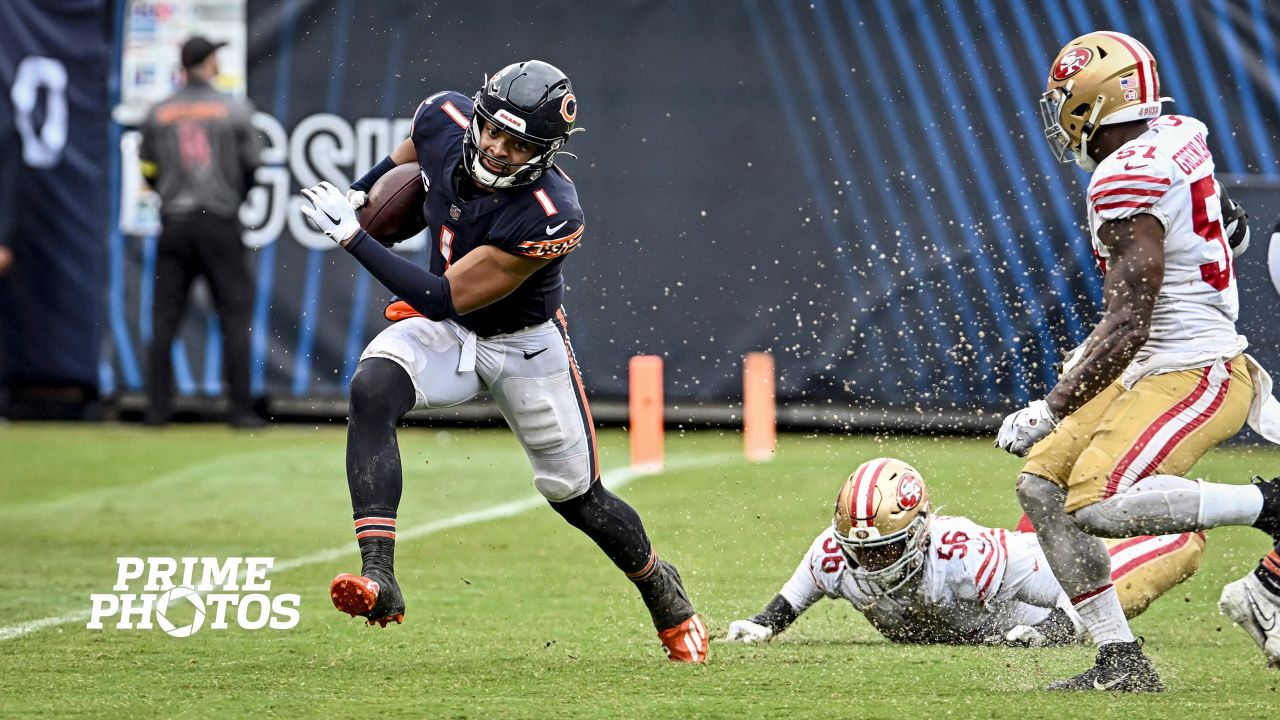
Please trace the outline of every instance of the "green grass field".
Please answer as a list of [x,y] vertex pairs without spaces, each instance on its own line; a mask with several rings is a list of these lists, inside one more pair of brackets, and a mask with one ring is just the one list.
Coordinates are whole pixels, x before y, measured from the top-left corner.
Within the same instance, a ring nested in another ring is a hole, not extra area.
[[[713,643],[711,662],[702,668],[667,663],[637,594],[596,548],[536,499],[522,452],[506,430],[402,430],[406,477],[396,569],[408,601],[407,624],[384,630],[366,627],[332,609],[327,584],[337,572],[358,570],[343,469],[344,428],[277,427],[251,435],[210,425],[150,431],[124,426],[17,424],[0,427],[0,515],[6,528],[0,551],[0,716],[194,717],[707,718],[805,717],[1232,718],[1274,717],[1280,673],[1264,669],[1260,653],[1242,631],[1224,624],[1214,606],[1220,586],[1251,568],[1266,544],[1254,530],[1228,529],[1211,532],[1202,570],[1134,622],[1171,691],[1159,697],[1053,696],[1037,688],[1089,665],[1093,651],[891,646],[844,604],[822,603],[772,644],[761,647]],[[660,552],[677,564],[714,637],[770,600],[829,516],[835,492],[849,471],[864,459],[891,453],[915,463],[946,510],[989,524],[1012,524],[1019,514],[1011,488],[1020,463],[992,449],[989,440],[784,435],[776,462],[754,466],[741,460],[738,434],[709,431],[669,435],[667,473],[635,479],[619,471],[626,463],[626,435],[611,430],[600,435],[604,468],[643,516]],[[160,631],[86,630],[89,594],[111,592],[118,556],[272,556],[286,568],[270,573],[271,593],[299,593],[301,621],[293,630],[208,630],[178,640]],[[1235,448],[1214,451],[1196,471],[1229,482],[1280,470],[1280,452]],[[467,522],[505,503],[510,516]],[[59,618],[22,635],[33,621]]]

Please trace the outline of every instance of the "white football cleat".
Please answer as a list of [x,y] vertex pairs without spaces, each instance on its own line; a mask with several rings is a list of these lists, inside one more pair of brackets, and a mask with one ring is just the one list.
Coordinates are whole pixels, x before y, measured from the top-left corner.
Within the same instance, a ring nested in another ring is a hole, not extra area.
[[1245,630],[1255,641],[1263,651],[1268,667],[1280,668],[1280,599],[1264,588],[1251,571],[1248,575],[1225,586],[1218,604],[1220,611]]

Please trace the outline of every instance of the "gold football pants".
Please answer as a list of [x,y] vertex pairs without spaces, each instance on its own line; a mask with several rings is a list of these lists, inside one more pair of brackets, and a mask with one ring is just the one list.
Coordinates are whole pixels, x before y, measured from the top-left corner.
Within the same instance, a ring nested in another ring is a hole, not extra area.
[[1205,544],[1205,536],[1201,531],[1173,535],[1149,536],[1107,541],[1112,567],[1111,579],[1126,617],[1131,619],[1145,611],[1150,603],[1195,573],[1198,569]]
[[1144,377],[1127,390],[1117,381],[1069,416],[1050,434],[1033,447],[1023,471],[1049,480],[1067,488],[1066,511],[1071,513],[1122,492],[1141,479],[1156,474],[1185,475],[1205,452],[1237,433],[1244,424],[1254,393],[1245,358],[1238,356],[1229,361],[1202,368],[1172,372]]

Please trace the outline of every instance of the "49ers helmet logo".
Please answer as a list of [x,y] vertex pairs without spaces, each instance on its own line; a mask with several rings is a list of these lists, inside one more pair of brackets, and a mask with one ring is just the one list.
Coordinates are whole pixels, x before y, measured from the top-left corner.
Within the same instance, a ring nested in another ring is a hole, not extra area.
[[909,510],[916,507],[920,503],[923,498],[923,489],[921,484],[915,475],[911,474],[906,474],[899,483],[898,490],[898,505],[903,510]]
[[1093,54],[1088,47],[1076,47],[1063,54],[1053,69],[1052,80],[1057,81],[1064,81],[1084,68],[1091,61]]

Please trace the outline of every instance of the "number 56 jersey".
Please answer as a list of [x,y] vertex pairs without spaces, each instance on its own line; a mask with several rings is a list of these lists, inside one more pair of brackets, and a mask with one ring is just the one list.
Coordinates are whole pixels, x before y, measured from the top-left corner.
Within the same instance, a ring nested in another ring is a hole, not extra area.
[[930,527],[924,567],[918,578],[889,595],[857,573],[851,572],[830,528],[816,538],[804,558],[780,593],[799,614],[823,598],[846,598],[883,636],[898,642],[950,643],[980,643],[1020,625],[1036,625],[1044,620],[1061,599],[1061,591],[1033,534],[983,527],[964,517],[934,515]]
[[1104,274],[1111,253],[1098,239],[1099,228],[1107,221],[1128,219],[1143,213],[1153,215],[1164,227],[1164,276],[1154,309],[1149,338],[1122,378],[1127,386],[1146,375],[1162,371],[1198,368],[1240,354],[1248,343],[1236,332],[1238,297],[1230,250],[1221,221],[1221,208],[1214,176],[1214,162],[1207,144],[1208,129],[1198,120],[1189,116],[1167,115],[1150,120],[1147,132],[1124,145],[1097,165],[1088,188],[1088,206],[1093,248]]

